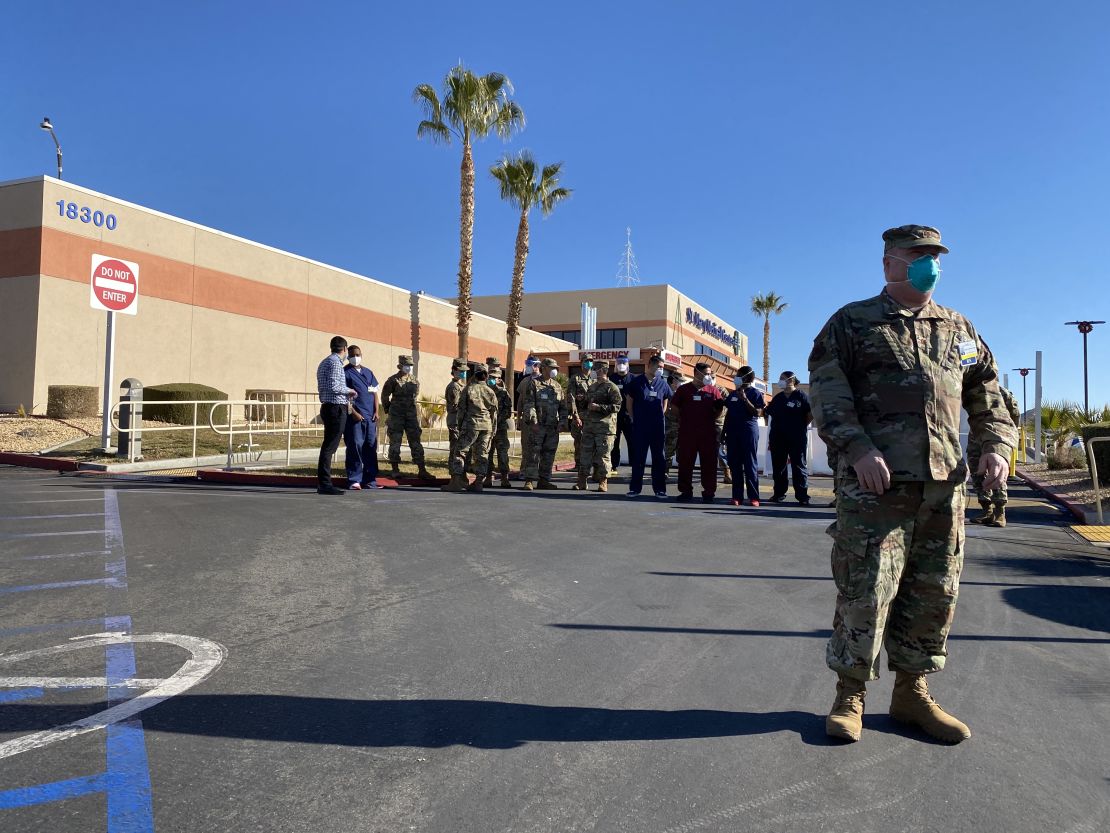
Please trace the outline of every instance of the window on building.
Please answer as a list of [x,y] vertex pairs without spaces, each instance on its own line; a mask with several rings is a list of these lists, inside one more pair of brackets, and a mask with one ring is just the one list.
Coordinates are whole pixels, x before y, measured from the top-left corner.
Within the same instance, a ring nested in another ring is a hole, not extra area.
[[597,329],[597,349],[608,349],[627,348],[627,329],[623,328],[613,328],[609,329]]
[[695,341],[695,353],[699,355],[706,355],[717,359],[727,364],[731,365],[733,360],[725,354],[710,347],[700,342]]
[[541,331],[545,334],[577,344],[581,343],[581,330],[566,330],[564,331]]

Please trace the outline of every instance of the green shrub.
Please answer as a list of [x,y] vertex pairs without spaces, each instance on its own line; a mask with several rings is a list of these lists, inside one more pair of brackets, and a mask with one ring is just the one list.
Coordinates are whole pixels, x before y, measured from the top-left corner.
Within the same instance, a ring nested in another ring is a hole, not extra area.
[[[1094,444],[1093,450],[1099,477],[1099,486],[1105,486],[1110,485],[1110,442],[1104,441]],[[1085,446],[1095,437],[1110,437],[1110,422],[1105,422],[1081,426],[1079,430]],[[1086,452],[1084,458],[1084,464],[1089,467],[1089,462]]]
[[47,417],[59,419],[85,417],[96,417],[99,411],[98,402],[98,388],[94,386],[52,385],[48,387],[48,394]]
[[1082,469],[1086,467],[1081,453],[1077,448],[1065,447],[1049,451],[1047,455],[1047,466],[1049,470],[1059,470]]
[[[177,383],[145,387],[144,394],[143,419],[183,425],[192,425],[194,418],[194,404],[174,404],[152,405],[145,402],[171,400],[175,401],[208,400],[226,401],[229,397],[226,393],[205,385],[193,383]],[[196,416],[199,424],[207,424],[210,406],[197,406]],[[226,414],[218,413],[220,420],[225,420]]]

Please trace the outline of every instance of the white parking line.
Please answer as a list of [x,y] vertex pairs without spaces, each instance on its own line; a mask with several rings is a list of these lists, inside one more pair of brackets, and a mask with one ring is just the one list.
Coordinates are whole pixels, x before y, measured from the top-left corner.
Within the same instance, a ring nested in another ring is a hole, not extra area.
[[0,522],[18,520],[38,520],[68,518],[89,517],[102,517],[104,512],[94,512],[92,513],[77,513],[59,514],[37,515],[9,516],[0,516]]

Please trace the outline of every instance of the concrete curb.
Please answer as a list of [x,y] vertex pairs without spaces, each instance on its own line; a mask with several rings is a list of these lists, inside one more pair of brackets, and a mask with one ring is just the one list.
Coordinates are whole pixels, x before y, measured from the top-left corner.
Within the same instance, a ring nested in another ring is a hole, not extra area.
[[1015,474],[1030,486],[1064,508],[1082,525],[1087,525],[1086,512],[1082,505],[1054,492],[1051,487],[1017,468]]
[[[286,475],[262,472],[232,471],[221,469],[197,469],[197,479],[204,482],[275,487],[298,488],[315,488],[318,482],[316,477],[308,475]],[[384,488],[396,488],[400,486],[407,486],[427,488],[437,488],[448,483],[446,479],[440,478],[430,481],[404,477],[398,480],[379,476],[376,481]],[[334,477],[333,482],[337,487],[348,488],[348,482],[345,477]]]

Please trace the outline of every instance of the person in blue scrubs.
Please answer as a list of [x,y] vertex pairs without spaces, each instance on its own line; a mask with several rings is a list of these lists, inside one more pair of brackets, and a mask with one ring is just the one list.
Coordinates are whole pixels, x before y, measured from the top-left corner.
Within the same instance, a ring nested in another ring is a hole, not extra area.
[[626,414],[631,423],[631,439],[630,450],[632,470],[628,497],[637,497],[642,490],[647,456],[649,449],[652,457],[652,488],[656,497],[662,499],[667,497],[667,459],[665,453],[665,415],[673,392],[663,374],[663,359],[659,354],[649,358],[646,373],[634,377],[624,388],[624,400]]
[[725,400],[726,416],[723,434],[729,463],[733,476],[731,505],[740,506],[746,489],[749,506],[756,507],[760,506],[758,473],[759,418],[767,404],[762,392],[752,386],[755,376],[754,370],[749,366],[742,366],[734,378],[736,388]]
[[348,348],[348,363],[344,369],[347,384],[356,394],[350,403],[351,411],[344,430],[346,449],[345,466],[349,489],[358,491],[364,488],[377,489],[378,465],[377,441],[378,429],[377,401],[378,381],[371,370],[361,365],[362,357],[360,347],[351,344]]

